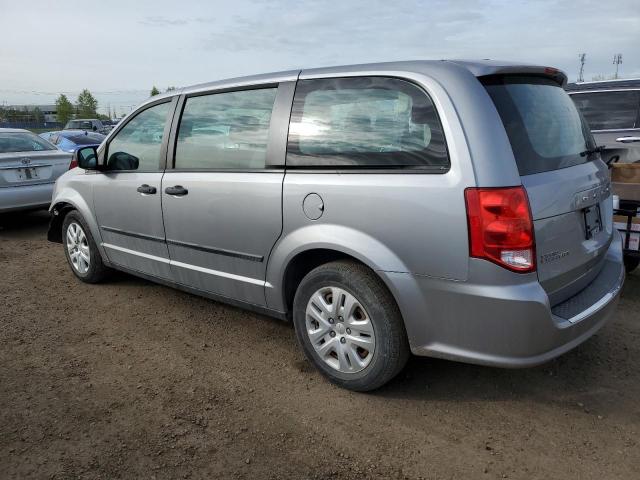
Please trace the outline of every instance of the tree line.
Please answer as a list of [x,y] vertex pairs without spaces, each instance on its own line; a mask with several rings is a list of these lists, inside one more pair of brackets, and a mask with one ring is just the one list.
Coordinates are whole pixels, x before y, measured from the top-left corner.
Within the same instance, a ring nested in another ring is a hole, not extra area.
[[88,89],[83,89],[81,93],[78,96],[74,105],[65,94],[60,94],[55,102],[56,108],[57,121],[63,124],[65,124],[75,115],[80,118],[93,118],[108,117],[97,114],[98,102]]
[[[161,93],[159,89],[154,85],[151,90],[150,92],[150,96],[154,96],[159,94]],[[176,87],[174,86],[170,86],[166,88],[165,92],[170,92],[176,90]]]
[[[83,89],[74,103],[64,94],[60,94],[55,101],[57,121],[60,123],[65,124],[75,116],[77,118],[96,118],[104,120],[111,118],[111,112],[107,115],[97,113],[98,102],[88,89]],[[30,121],[34,121],[39,123],[43,121],[44,116],[40,108],[36,107],[32,110],[21,110],[14,108],[8,108],[0,106],[0,119],[10,122]],[[154,96],[161,93],[157,87],[153,86],[149,96]],[[166,88],[165,92],[175,91],[176,86],[170,86]]]

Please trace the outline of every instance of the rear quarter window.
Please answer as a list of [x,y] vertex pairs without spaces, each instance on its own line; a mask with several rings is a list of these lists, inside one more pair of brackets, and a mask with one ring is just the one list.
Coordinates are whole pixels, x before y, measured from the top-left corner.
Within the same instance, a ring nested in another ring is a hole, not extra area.
[[592,130],[608,130],[640,128],[639,122],[640,96],[640,92],[636,91],[611,91],[609,92],[593,92],[572,94],[571,97],[574,102],[583,115]]
[[404,80],[384,77],[353,77],[341,78],[303,80],[298,82],[294,98],[287,152],[287,166],[299,167],[326,168],[421,168],[440,172],[448,170],[449,160],[442,126],[433,103],[426,93],[416,85]]
[[520,175],[527,175],[574,166],[594,159],[596,154],[587,154],[595,145],[587,124],[573,102],[564,90],[555,81],[543,77],[521,76],[488,76],[481,79],[499,114],[509,139]]
[[53,150],[57,150],[52,144],[32,133],[28,132],[4,132],[0,134],[0,153],[23,152],[36,151]]

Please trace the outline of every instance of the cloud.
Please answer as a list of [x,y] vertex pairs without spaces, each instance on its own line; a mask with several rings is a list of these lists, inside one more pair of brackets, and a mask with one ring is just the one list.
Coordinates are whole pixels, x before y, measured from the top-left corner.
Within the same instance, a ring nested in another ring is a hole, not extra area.
[[148,16],[139,21],[140,24],[151,26],[156,26],[160,27],[167,26],[180,26],[185,25],[189,23],[189,19],[173,18],[169,18],[161,16]]
[[[512,60],[560,67],[574,80],[579,68],[578,53],[586,53],[585,79],[614,73],[613,54],[622,53],[621,75],[640,77],[640,13],[637,0],[579,0],[405,0],[397,2],[386,0],[233,0],[151,0],[96,2],[89,8],[80,0],[68,0],[51,9],[48,0],[24,2],[1,0],[0,30],[6,38],[20,38],[19,42],[0,42],[0,101],[24,103],[19,93],[9,94],[6,90],[44,92],[89,89],[97,91],[107,91],[139,89],[146,94],[153,85],[185,85],[248,74],[298,68],[407,59],[486,58]],[[73,46],[76,62],[62,62],[54,55],[43,55],[43,46],[50,42],[51,25],[63,24],[74,18],[74,28],[56,31],[56,43]],[[91,41],[78,42],[80,37]]]
[[637,0],[611,0],[606,10],[599,1],[587,0],[569,3],[559,0],[517,1],[435,0],[405,0],[401,3],[383,0],[354,0],[340,3],[317,0],[285,0],[277,3],[253,3],[250,8],[217,23],[201,37],[200,48],[219,54],[234,52],[244,57],[248,55],[282,57],[286,56],[289,63],[303,66],[419,58],[489,58],[515,60],[558,66],[571,72],[576,69],[578,53],[587,52],[587,72],[607,72],[614,53],[624,50],[627,72],[640,72],[640,53],[635,46],[640,45],[640,13],[637,8]]
[[215,50],[231,50],[239,52],[284,52],[304,59],[311,53],[325,59],[349,56],[380,56],[400,58],[429,56],[430,52],[443,52],[447,51],[441,40],[444,36],[451,35],[451,29],[466,30],[473,25],[477,27],[485,22],[485,13],[480,2],[459,2],[407,0],[401,3],[374,0],[334,3],[301,0],[256,6],[257,11],[235,16],[229,24],[207,35],[204,39],[204,48]]

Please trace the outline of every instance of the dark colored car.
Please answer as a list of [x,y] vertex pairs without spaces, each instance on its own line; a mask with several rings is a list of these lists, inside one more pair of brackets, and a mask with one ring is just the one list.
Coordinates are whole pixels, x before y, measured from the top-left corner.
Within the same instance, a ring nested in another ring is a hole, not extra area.
[[99,146],[106,137],[107,136],[100,133],[81,130],[65,130],[61,131],[48,132],[40,134],[41,137],[57,146],[62,151],[73,153],[81,147],[90,146]]

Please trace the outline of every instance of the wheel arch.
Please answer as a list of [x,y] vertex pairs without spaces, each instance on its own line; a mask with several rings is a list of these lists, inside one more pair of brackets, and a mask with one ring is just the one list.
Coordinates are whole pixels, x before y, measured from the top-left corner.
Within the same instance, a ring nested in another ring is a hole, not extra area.
[[348,227],[332,225],[313,225],[295,231],[280,240],[271,254],[267,268],[267,279],[266,300],[269,307],[290,314],[294,294],[301,280],[308,272],[320,265],[337,260],[352,260],[367,266],[381,279],[397,303],[397,299],[389,279],[385,271],[406,272],[406,268],[399,258],[383,244],[368,235]]
[[101,236],[98,224],[93,214],[92,209],[83,196],[78,192],[70,188],[65,188],[56,194],[49,210],[52,215],[47,236],[48,240],[57,243],[62,243],[62,227],[64,219],[69,212],[74,211],[78,211],[86,223],[95,242],[99,252],[105,264],[108,263],[106,254],[101,243]]
[[48,241],[58,243],[62,243],[62,226],[65,218],[68,213],[76,209],[74,205],[68,202],[60,201],[52,205],[50,209],[51,217],[47,234]]

